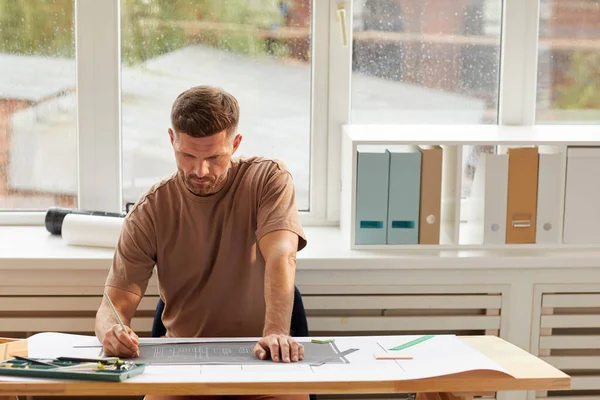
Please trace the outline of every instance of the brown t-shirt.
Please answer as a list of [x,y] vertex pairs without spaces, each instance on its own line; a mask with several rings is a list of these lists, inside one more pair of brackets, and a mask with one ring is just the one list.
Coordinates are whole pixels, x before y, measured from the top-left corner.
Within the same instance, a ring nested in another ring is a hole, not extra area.
[[295,202],[295,194],[292,177],[281,162],[256,157],[233,159],[225,186],[216,194],[203,197],[194,195],[185,186],[180,176],[176,174],[156,184],[134,205],[125,219],[106,284],[143,296],[156,264],[161,298],[165,301],[163,320],[169,337],[205,337],[262,336],[265,315],[264,286],[265,263],[258,246],[258,241],[269,232],[282,229],[292,231],[299,236],[298,251],[305,247],[306,241]]

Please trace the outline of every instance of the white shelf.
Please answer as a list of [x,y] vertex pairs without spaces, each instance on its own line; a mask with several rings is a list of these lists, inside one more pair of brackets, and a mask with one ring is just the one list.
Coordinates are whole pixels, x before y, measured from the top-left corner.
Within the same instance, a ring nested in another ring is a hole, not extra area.
[[378,251],[385,250],[396,251],[400,250],[413,251],[417,250],[428,251],[458,251],[462,250],[467,251],[473,251],[477,250],[486,251],[508,251],[512,250],[519,251],[532,251],[531,256],[537,256],[541,250],[563,250],[567,251],[580,250],[600,250],[600,244],[591,243],[587,244],[567,244],[563,243],[551,244],[547,243],[543,244],[485,244],[477,243],[472,239],[475,235],[471,226],[467,223],[460,223],[459,228],[460,244],[450,243],[450,237],[447,232],[455,227],[451,226],[441,227],[440,245],[354,245],[351,250],[368,251]]
[[[519,244],[491,244],[477,243],[472,239],[476,236],[472,225],[460,222],[460,215],[462,176],[462,147],[468,145],[489,145],[498,146],[500,152],[506,151],[506,146],[523,146],[536,145],[545,153],[544,147],[560,148],[565,153],[567,146],[600,146],[600,127],[592,125],[546,125],[524,126],[468,125],[344,125],[342,131],[342,178],[340,227],[345,241],[351,250],[497,250],[509,249],[532,250],[553,249],[600,249],[600,243],[578,244],[551,243]],[[367,145],[441,145],[444,149],[442,219],[440,245],[359,245],[355,244],[356,186],[357,147]]]
[[472,125],[345,125],[342,132],[358,145],[396,144],[451,145],[558,145],[583,146],[600,146],[600,127],[596,125],[546,125],[524,126]]

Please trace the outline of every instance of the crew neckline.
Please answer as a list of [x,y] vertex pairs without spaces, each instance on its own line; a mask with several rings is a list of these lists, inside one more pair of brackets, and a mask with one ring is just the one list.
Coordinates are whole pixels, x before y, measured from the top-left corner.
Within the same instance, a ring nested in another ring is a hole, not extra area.
[[186,186],[180,173],[178,171],[176,174],[176,179],[177,185],[181,193],[186,197],[195,202],[203,203],[207,203],[216,201],[222,198],[229,190],[235,178],[236,173],[237,175],[238,160],[232,158],[230,162],[231,164],[228,173],[226,182],[222,189],[219,192],[209,196],[200,196],[196,195],[189,190]]

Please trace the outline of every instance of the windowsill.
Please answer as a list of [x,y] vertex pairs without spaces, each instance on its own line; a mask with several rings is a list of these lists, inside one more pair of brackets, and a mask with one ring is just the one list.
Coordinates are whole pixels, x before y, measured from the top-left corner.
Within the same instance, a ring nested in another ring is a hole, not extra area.
[[[305,227],[309,245],[298,253],[298,270],[356,270],[373,269],[382,270],[405,269],[473,269],[578,268],[600,267],[600,250],[585,249],[549,249],[446,250],[351,250],[342,243],[342,236],[338,227]],[[90,247],[70,246],[65,244],[60,237],[49,234],[43,226],[0,226],[0,269],[107,269],[110,265],[115,249]]]

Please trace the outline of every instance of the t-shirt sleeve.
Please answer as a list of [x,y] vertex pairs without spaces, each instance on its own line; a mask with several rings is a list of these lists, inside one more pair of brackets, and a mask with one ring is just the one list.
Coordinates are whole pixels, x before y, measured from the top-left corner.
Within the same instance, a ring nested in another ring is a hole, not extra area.
[[[156,248],[152,225],[147,218],[142,217],[130,214],[125,218],[119,238],[111,267],[105,285],[129,291],[142,297],[145,293],[156,262]],[[143,213],[140,209],[131,211],[131,213]]]
[[299,238],[298,245],[298,252],[306,246],[307,242],[301,223],[295,200],[295,192],[294,183],[291,175],[287,170],[281,169],[277,169],[271,174],[263,188],[260,198],[257,217],[257,228],[256,235],[258,241],[267,233],[278,230],[288,230],[297,234]]

